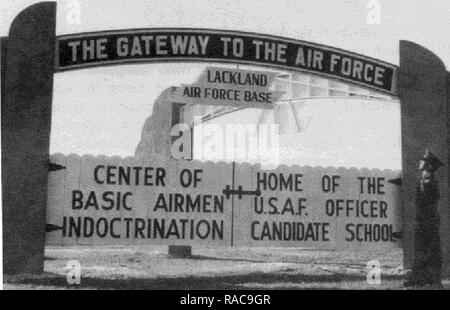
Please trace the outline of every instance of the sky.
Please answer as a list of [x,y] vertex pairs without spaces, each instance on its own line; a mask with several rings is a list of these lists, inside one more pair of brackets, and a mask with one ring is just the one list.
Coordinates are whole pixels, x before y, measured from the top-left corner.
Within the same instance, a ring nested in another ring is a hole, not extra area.
[[[114,29],[169,27],[206,28],[247,31],[288,37],[337,47],[397,64],[399,40],[409,40],[422,45],[434,52],[450,67],[450,42],[443,34],[450,34],[450,0],[379,0],[380,8],[380,24],[367,23],[368,5],[374,0],[331,0],[239,1],[207,0],[175,1],[129,1],[120,0],[106,1],[84,1],[68,0],[58,2],[56,35]],[[132,155],[140,137],[140,131],[145,120],[151,113],[153,102],[162,90],[169,86],[190,83],[195,80],[206,64],[145,64],[95,68],[55,74],[51,142],[51,153],[103,154],[124,156]],[[1,17],[0,34],[5,37],[13,18],[24,8],[37,1],[20,1],[2,0],[0,4]],[[380,166],[390,168],[400,168],[398,144],[388,156],[389,162],[354,160],[350,162],[343,159],[339,164],[354,166]],[[372,110],[351,109],[361,117],[359,125],[372,119],[371,127],[376,128],[377,120]],[[399,136],[398,124],[386,127],[385,133],[395,128],[394,136]],[[380,121],[392,112],[388,109],[378,116]],[[321,115],[327,115],[327,109],[320,105]],[[342,127],[351,133],[352,129],[343,123]],[[395,123],[399,121],[398,115],[390,120]],[[331,166],[333,162],[332,155],[328,160]],[[355,148],[347,146],[351,154]],[[346,107],[353,106],[345,103]]]
[[[381,9],[380,24],[367,24],[368,5],[372,0],[283,0],[279,1],[259,0],[242,1],[236,0],[218,0],[162,1],[90,0],[84,1],[64,0],[57,2],[57,35],[63,34],[111,29],[166,27],[183,27],[223,29],[249,31],[283,36],[335,46],[398,64],[398,40],[410,40],[423,45],[441,57],[448,66],[450,65],[450,41],[444,39],[441,35],[450,33],[450,3],[446,0],[378,0]],[[14,17],[24,8],[37,1],[20,1],[4,0],[0,2],[1,16],[1,35],[5,36]],[[69,13],[78,1],[80,10],[79,19],[71,18],[75,15]]]

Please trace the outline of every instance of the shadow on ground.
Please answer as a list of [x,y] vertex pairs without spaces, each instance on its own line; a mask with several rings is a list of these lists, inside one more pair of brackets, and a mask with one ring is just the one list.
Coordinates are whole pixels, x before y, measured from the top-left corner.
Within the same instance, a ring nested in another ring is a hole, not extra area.
[[[221,289],[225,290],[234,289],[251,289],[252,287],[261,289],[261,285],[266,285],[277,284],[277,289],[287,289],[292,288],[289,283],[298,285],[307,284],[327,284],[332,285],[328,288],[340,288],[340,282],[356,282],[365,283],[366,279],[366,275],[352,275],[341,273],[335,273],[327,275],[293,274],[269,274],[262,272],[257,272],[244,275],[215,276],[205,277],[188,277],[166,278],[114,278],[108,279],[104,278],[88,277],[82,278],[81,283],[77,288],[102,289],[143,290],[174,289],[184,290],[201,289]],[[7,280],[6,283],[13,284],[22,284],[36,286],[50,286],[64,288],[74,288],[76,287],[68,285],[65,276],[52,273],[47,273],[42,276]],[[393,281],[402,279],[401,275],[385,275],[384,280]],[[246,283],[251,285],[242,286]],[[282,284],[286,284],[284,288]]]
[[210,256],[198,255],[193,255],[189,258],[191,259],[198,260],[218,261],[240,262],[257,263],[264,263],[268,261],[264,260],[258,260],[242,258],[223,258]]

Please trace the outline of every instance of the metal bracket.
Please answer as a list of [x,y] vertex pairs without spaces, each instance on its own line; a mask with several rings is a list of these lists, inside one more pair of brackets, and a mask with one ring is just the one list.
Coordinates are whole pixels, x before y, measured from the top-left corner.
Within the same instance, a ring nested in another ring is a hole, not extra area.
[[392,237],[398,239],[402,239],[403,237],[403,233],[400,231],[396,231],[398,232],[394,232],[392,233]]
[[230,197],[230,195],[238,195],[238,198],[241,199],[243,195],[254,195],[259,196],[261,195],[261,191],[258,189],[253,191],[243,190],[243,186],[239,185],[237,190],[231,189],[231,187],[232,186],[228,185],[223,189],[223,193],[226,197],[228,200]]
[[47,222],[46,227],[46,232],[50,232],[60,230],[64,229],[62,228],[64,227],[56,225],[52,224],[48,224]]
[[66,169],[66,167],[58,164],[53,163],[49,161],[48,164],[48,170],[51,171],[56,171],[64,169]]
[[402,185],[402,181],[401,177],[400,177],[393,179],[389,179],[388,182],[392,184],[400,186]]

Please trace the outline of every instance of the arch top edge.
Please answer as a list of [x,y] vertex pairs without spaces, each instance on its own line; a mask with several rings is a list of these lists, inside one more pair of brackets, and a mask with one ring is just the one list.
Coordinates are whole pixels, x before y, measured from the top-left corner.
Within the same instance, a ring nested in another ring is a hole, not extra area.
[[[56,15],[57,1],[44,1],[42,2],[35,3],[25,8],[18,13],[13,20],[11,24],[8,32],[8,36],[14,36],[14,33],[18,31],[23,31],[25,25],[31,25],[28,27],[33,27],[33,23],[36,23],[38,27],[42,19],[45,19],[46,23],[45,24],[54,29],[53,32],[55,31],[56,27]],[[57,36],[54,37],[57,39]]]
[[[429,49],[419,44],[412,41],[406,40],[400,40],[399,48],[400,56],[400,62],[405,61],[410,61],[410,58],[418,59],[422,60],[425,59],[434,63],[437,67],[441,67],[443,71],[448,72],[447,68],[445,64],[441,58],[435,53]],[[421,54],[426,57],[417,57]]]

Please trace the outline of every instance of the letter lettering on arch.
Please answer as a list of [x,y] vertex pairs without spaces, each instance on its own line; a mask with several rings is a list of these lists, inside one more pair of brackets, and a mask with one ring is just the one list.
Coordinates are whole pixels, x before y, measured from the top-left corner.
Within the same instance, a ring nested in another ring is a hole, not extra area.
[[61,35],[57,38],[58,48],[56,66],[57,71],[71,70],[93,66],[123,64],[130,62],[165,62],[185,60],[192,60],[211,63],[216,61],[220,62],[237,63],[312,73],[353,83],[395,96],[398,95],[395,80],[398,69],[395,65],[343,50],[308,42],[279,37],[236,31],[227,31],[207,29],[182,29],[178,28],[156,29],[122,30],[95,33]]

